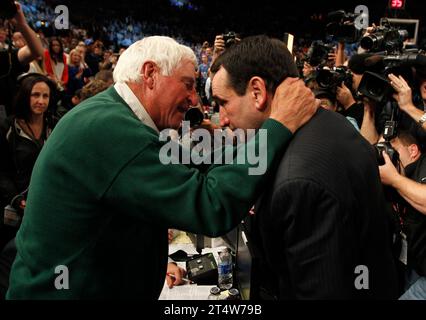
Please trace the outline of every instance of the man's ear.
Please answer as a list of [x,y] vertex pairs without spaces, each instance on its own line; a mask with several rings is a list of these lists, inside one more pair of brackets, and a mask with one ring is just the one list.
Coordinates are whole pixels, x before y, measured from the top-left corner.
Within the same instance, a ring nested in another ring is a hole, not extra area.
[[141,73],[142,79],[147,86],[151,89],[154,87],[155,78],[157,78],[155,76],[158,71],[158,66],[152,61],[146,61],[143,65],[141,69]]
[[248,89],[252,98],[254,99],[256,108],[260,111],[264,111],[266,109],[267,105],[267,92],[266,85],[263,79],[257,76],[251,78],[248,85]]
[[411,144],[411,146],[410,144],[408,148],[410,155],[411,159],[416,160],[417,160],[418,156],[420,155],[420,151],[418,146],[415,144]]

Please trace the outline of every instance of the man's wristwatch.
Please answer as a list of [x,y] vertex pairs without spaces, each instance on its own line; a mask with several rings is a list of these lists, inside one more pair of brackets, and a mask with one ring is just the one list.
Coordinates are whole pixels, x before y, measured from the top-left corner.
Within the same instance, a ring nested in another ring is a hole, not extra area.
[[418,123],[421,125],[426,122],[426,114],[425,112],[419,120]]

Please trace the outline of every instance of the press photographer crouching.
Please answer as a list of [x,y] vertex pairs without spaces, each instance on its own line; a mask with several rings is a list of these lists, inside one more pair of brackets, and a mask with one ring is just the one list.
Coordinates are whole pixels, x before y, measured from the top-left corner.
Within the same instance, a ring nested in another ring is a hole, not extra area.
[[381,180],[384,185],[389,186],[398,192],[400,199],[394,205],[400,222],[401,250],[399,258],[404,275],[405,280],[403,290],[406,292],[399,298],[402,300],[426,300],[426,156],[424,148],[414,135],[406,131],[400,131],[397,137],[391,141],[391,145],[399,154],[399,171],[384,151],[383,156],[385,164],[379,167]]

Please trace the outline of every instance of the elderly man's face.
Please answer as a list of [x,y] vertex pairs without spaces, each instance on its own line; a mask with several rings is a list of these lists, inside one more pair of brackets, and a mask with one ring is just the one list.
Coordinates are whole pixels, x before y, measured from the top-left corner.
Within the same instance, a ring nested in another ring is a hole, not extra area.
[[246,92],[243,96],[239,96],[229,85],[228,73],[222,66],[214,76],[212,82],[212,87],[213,97],[220,107],[220,125],[223,127],[227,126],[232,130],[240,128],[245,130],[248,129],[256,129],[260,127],[263,121],[256,109],[254,102],[248,90]]
[[155,88],[156,102],[155,100],[156,115],[153,119],[160,130],[167,128],[178,128],[184,118],[184,114],[190,107],[198,104],[198,97],[195,88],[195,79],[196,75],[195,66],[193,62],[189,60],[183,60],[173,72],[170,76],[164,76],[159,73],[159,80],[158,84]]

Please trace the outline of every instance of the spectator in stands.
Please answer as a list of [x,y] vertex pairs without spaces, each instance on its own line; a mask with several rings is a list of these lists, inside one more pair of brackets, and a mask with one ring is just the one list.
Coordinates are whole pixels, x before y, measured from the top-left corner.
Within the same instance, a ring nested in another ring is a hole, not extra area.
[[103,49],[104,49],[102,41],[96,40],[91,47],[91,51],[86,54],[85,61],[88,65],[93,74],[95,74],[99,72],[100,64],[102,62],[103,58]]
[[[260,284],[257,288],[251,288],[258,298],[262,297],[260,293],[268,292],[268,298],[286,299],[393,299],[397,297],[397,277],[391,249],[391,234],[388,226],[389,214],[381,186],[374,150],[345,119],[333,112],[320,108],[309,123],[296,133],[280,163],[274,180],[262,192],[262,196],[256,205],[250,242],[256,249],[255,255],[259,257],[251,279]],[[247,37],[232,46],[216,59],[211,67],[213,96],[221,108],[221,125],[231,128],[258,129],[266,119],[274,102],[270,100],[278,83],[287,77],[299,75],[292,56],[283,42],[262,36]],[[367,290],[357,287],[355,279],[360,265],[367,266],[370,281]]]
[[[35,74],[29,74],[23,79],[15,101],[15,115],[3,120],[0,126],[0,152],[2,156],[0,159],[0,207],[3,208],[12,201],[14,197],[28,189],[33,168],[36,160],[46,140],[49,136],[54,125],[52,117],[48,117],[48,111],[52,106],[54,102],[52,97],[54,90],[54,85],[46,76]],[[0,233],[3,239],[0,245],[0,252],[3,247],[15,234],[17,230],[16,227],[4,226]],[[14,204],[19,211],[18,205]]]
[[18,31],[22,33],[27,45],[19,49],[5,50],[0,50],[0,119],[5,116],[5,113],[11,116],[12,102],[15,92],[17,77],[22,73],[28,71],[28,63],[40,56],[43,56],[43,48],[41,43],[34,31],[29,26],[22,11],[19,3],[16,3],[17,11],[13,19],[9,21]]
[[99,93],[105,90],[109,87],[107,83],[102,80],[92,80],[81,89],[80,96],[80,101],[82,101],[94,96]]
[[26,42],[21,32],[15,32],[12,37],[12,42],[14,47],[18,49],[23,48],[25,45],[26,47]]
[[[32,177],[24,220],[16,240],[18,252],[12,271],[7,299],[49,298],[66,299],[121,298],[158,299],[166,277],[167,257],[167,230],[171,228],[214,236],[225,233],[235,227],[247,213],[257,192],[263,188],[266,181],[262,175],[249,175],[250,164],[215,165],[205,172],[185,165],[165,165],[160,162],[159,155],[164,144],[159,141],[159,130],[180,127],[185,112],[192,105],[196,105],[195,79],[196,57],[190,49],[167,37],[148,37],[131,45],[120,58],[114,73],[115,86],[83,102],[67,114],[55,129],[37,161],[37,169]],[[277,155],[282,153],[293,132],[309,119],[317,107],[312,93],[299,82],[288,80],[278,87],[274,107],[263,127],[268,140],[265,144],[266,167],[270,168]],[[69,290],[57,290],[53,284],[57,276],[54,272],[57,265],[69,267]],[[180,277],[176,266],[168,264],[175,276]],[[252,142],[256,151],[259,146],[259,139],[255,138]],[[31,259],[26,258],[30,251]]]
[[3,27],[0,26],[0,50],[6,50],[10,47],[9,46],[6,42],[7,38],[7,29]]
[[100,70],[95,76],[95,80],[101,80],[105,82],[108,87],[110,87],[114,83],[112,71],[106,70]]
[[81,63],[81,55],[79,51],[74,48],[70,53],[69,58],[70,62],[68,66],[69,78],[66,93],[67,91],[67,100],[69,103],[72,96],[73,96],[76,90],[83,88],[83,86],[89,82],[89,77],[91,76],[91,72],[89,68],[82,68]]
[[56,83],[57,87],[59,91],[65,91],[69,78],[69,73],[67,61],[67,58],[63,50],[63,46],[61,40],[55,37],[52,37],[49,42],[49,49],[45,50],[44,57],[45,67],[49,78]]

